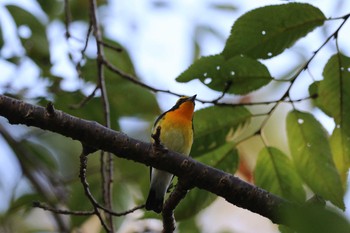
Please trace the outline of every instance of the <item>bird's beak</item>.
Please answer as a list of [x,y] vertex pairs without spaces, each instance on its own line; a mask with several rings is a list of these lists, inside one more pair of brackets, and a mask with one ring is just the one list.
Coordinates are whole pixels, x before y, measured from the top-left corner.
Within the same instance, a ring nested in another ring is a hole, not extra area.
[[196,98],[197,95],[193,95],[195,96],[189,97],[189,99],[190,101],[194,102]]

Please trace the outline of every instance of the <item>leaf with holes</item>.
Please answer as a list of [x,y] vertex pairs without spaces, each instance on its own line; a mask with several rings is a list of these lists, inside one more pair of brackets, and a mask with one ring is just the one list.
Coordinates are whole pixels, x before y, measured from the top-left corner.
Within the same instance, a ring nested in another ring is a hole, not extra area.
[[[246,94],[258,89],[268,84],[272,79],[272,78],[266,66],[254,59],[242,56],[236,56],[226,61],[221,55],[216,55],[214,56],[204,57],[195,62],[192,66],[180,75],[176,80],[180,82],[187,82],[194,79],[198,79],[210,88],[217,91],[224,91],[226,88],[228,93],[237,94]],[[227,90],[227,85],[230,87]]]
[[302,183],[290,160],[283,152],[276,148],[272,147],[264,147],[259,154],[259,155],[254,173],[255,182],[257,186],[264,188],[270,192],[285,198],[289,200],[301,203],[305,201],[305,192],[302,186]]
[[194,129],[195,133],[194,141],[191,152],[191,156],[195,157],[203,155],[220,147],[228,142],[234,142],[236,138],[240,135],[240,133],[250,120],[252,115],[246,108],[242,107],[223,107],[213,106],[196,111],[194,118]]
[[287,117],[287,135],[292,157],[297,170],[304,181],[315,193],[320,195],[327,200],[331,201],[335,205],[342,209],[345,208],[343,200],[344,192],[339,174],[332,159],[331,149],[328,141],[327,134],[320,123],[310,114],[294,110],[289,113]]
[[222,67],[220,74],[221,80],[225,80],[225,82],[215,83],[215,79],[208,86],[213,89],[218,91],[223,90],[225,83],[229,82],[232,84],[227,92],[234,94],[246,94],[258,89],[268,84],[272,79],[267,67],[258,61],[244,56],[235,56],[225,62]]
[[290,47],[299,39],[303,37],[317,27],[323,24],[326,18],[322,12],[317,8],[311,5],[302,3],[290,3],[288,4],[267,6],[255,9],[243,15],[236,21],[231,30],[231,34],[227,41],[222,54],[227,58],[242,54],[247,55],[253,58],[259,58],[266,59],[279,54],[285,49]]
[[219,70],[222,65],[225,61],[224,57],[220,55],[212,55],[214,56],[210,56],[202,57],[194,62],[193,64],[178,77],[175,79],[179,82],[188,82],[192,80],[197,79],[201,80],[204,84],[208,84],[209,83],[214,79],[219,79]]

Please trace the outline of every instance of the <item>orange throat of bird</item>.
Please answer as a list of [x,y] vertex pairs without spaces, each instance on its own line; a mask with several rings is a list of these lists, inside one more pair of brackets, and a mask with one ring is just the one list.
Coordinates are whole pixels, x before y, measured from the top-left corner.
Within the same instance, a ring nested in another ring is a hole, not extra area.
[[194,103],[189,101],[180,105],[179,108],[178,108],[173,111],[168,112],[167,117],[168,117],[176,121],[176,120],[192,122],[193,115],[194,109]]

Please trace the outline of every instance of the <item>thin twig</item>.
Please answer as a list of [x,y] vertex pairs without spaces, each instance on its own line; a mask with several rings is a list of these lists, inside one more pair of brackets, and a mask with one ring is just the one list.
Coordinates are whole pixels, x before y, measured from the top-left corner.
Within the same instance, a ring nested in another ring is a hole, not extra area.
[[78,109],[84,106],[86,106],[84,105],[88,102],[95,96],[96,92],[99,88],[97,85],[90,95],[86,96],[83,100],[82,99],[80,103],[72,105],[69,106],[70,109]]
[[339,19],[343,20],[347,20],[350,16],[350,13],[347,14],[339,17],[331,17],[327,19],[328,21],[335,20],[341,20]]
[[97,63],[98,81],[101,91],[102,100],[104,108],[104,112],[105,126],[109,128],[110,128],[110,109],[108,97],[105,82],[105,80],[103,68],[103,62],[105,55],[104,56],[103,46],[98,42],[102,40],[102,37],[99,25],[97,13],[97,5],[96,0],[90,0],[91,13],[90,15],[93,29],[93,33],[96,39],[97,55]]
[[98,43],[99,43],[105,47],[113,50],[117,52],[122,52],[123,50],[122,48],[118,47],[115,46],[105,42],[102,40],[103,41],[98,41]]
[[[102,41],[102,37],[101,33],[100,26],[97,14],[97,4],[96,0],[90,0],[90,17],[93,29],[93,33],[96,39],[97,55],[97,63],[98,81],[101,93],[101,98],[103,106],[104,114],[105,125],[107,128],[111,128],[110,112],[110,108],[108,96],[105,81],[103,66],[103,62],[105,58],[103,47],[103,45],[98,42]],[[104,204],[108,207],[106,208],[112,209],[112,198],[113,176],[113,158],[111,153],[107,153],[107,156],[105,156],[105,152],[101,151],[101,167],[102,185],[102,189]],[[114,227],[113,220],[111,215],[107,214],[107,218],[109,222],[109,226],[112,232],[114,232]]]
[[81,183],[83,184],[83,189],[84,187],[85,194],[88,198],[93,206],[94,210],[94,212],[98,217],[103,227],[107,232],[111,232],[111,231],[105,222],[101,214],[98,209],[98,207],[96,204],[97,202],[93,196],[89,188],[89,185],[86,178],[87,163],[88,159],[87,154],[84,153],[84,148],[83,151],[80,156],[80,171],[79,175]]
[[232,85],[232,81],[230,80],[225,83],[225,87],[221,95],[216,99],[212,100],[212,103],[218,103],[218,101],[222,99],[228,91]]
[[65,33],[66,39],[69,39],[71,35],[70,34],[69,30],[69,26],[71,22],[71,13],[69,4],[69,0],[64,0],[64,4],[65,18],[65,25],[66,31]]
[[114,216],[121,217],[119,216],[124,216],[133,212],[137,210],[142,209],[145,207],[145,204],[140,205],[133,208],[129,210],[122,212],[115,212],[109,209],[104,207],[101,205],[97,203],[96,203],[98,207],[99,208],[103,210],[107,213]]
[[79,77],[81,78],[82,77],[81,73],[81,68],[83,61],[85,57],[85,53],[87,49],[89,40],[90,39],[90,35],[92,31],[92,23],[90,18],[89,26],[85,37],[85,40],[83,41],[76,39],[77,40],[82,42],[80,43],[84,43],[84,45],[80,52],[81,53],[81,57],[80,61],[77,62],[75,66],[77,72]]
[[37,202],[39,201],[34,201],[33,203],[33,207],[40,208],[44,210],[59,214],[68,215],[86,216],[93,215],[95,214],[95,211],[91,210],[92,211],[74,211],[68,210],[58,209],[51,207],[45,203]]
[[[38,201],[35,201],[32,203],[33,207],[40,208],[44,210],[59,214],[69,215],[86,216],[93,215],[95,214],[95,210],[85,211],[75,211],[62,209],[58,209],[50,206],[45,203],[42,203]],[[114,216],[121,217],[119,216],[124,216],[136,211],[136,210],[143,209],[145,205],[144,204],[142,205],[137,206],[129,210],[122,212],[115,212],[104,207],[98,203],[95,203],[96,206],[106,212]]]
[[90,18],[89,25],[85,39],[84,46],[82,50],[81,51],[82,59],[85,55],[86,49],[87,49],[90,36],[90,35],[92,31],[93,25],[92,26],[92,21]]
[[116,67],[107,60],[106,59],[102,61],[106,67],[107,68],[113,72],[119,75],[123,78],[137,85],[145,88],[153,92],[158,92],[165,93],[177,96],[179,97],[184,95],[173,92],[169,90],[158,89],[156,88],[146,84],[140,81],[135,77],[129,74],[128,74],[121,70]]

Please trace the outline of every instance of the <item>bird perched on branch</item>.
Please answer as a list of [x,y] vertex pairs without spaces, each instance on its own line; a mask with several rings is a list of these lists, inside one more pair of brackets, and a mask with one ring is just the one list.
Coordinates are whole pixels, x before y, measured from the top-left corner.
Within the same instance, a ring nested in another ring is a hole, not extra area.
[[[159,143],[168,149],[185,155],[189,155],[193,141],[193,117],[196,95],[191,97],[185,96],[181,97],[171,109],[165,112],[158,117],[154,124],[153,131],[153,135],[157,134]],[[146,204],[146,210],[152,210],[159,214],[163,208],[164,197],[174,175],[151,167],[151,185]]]

